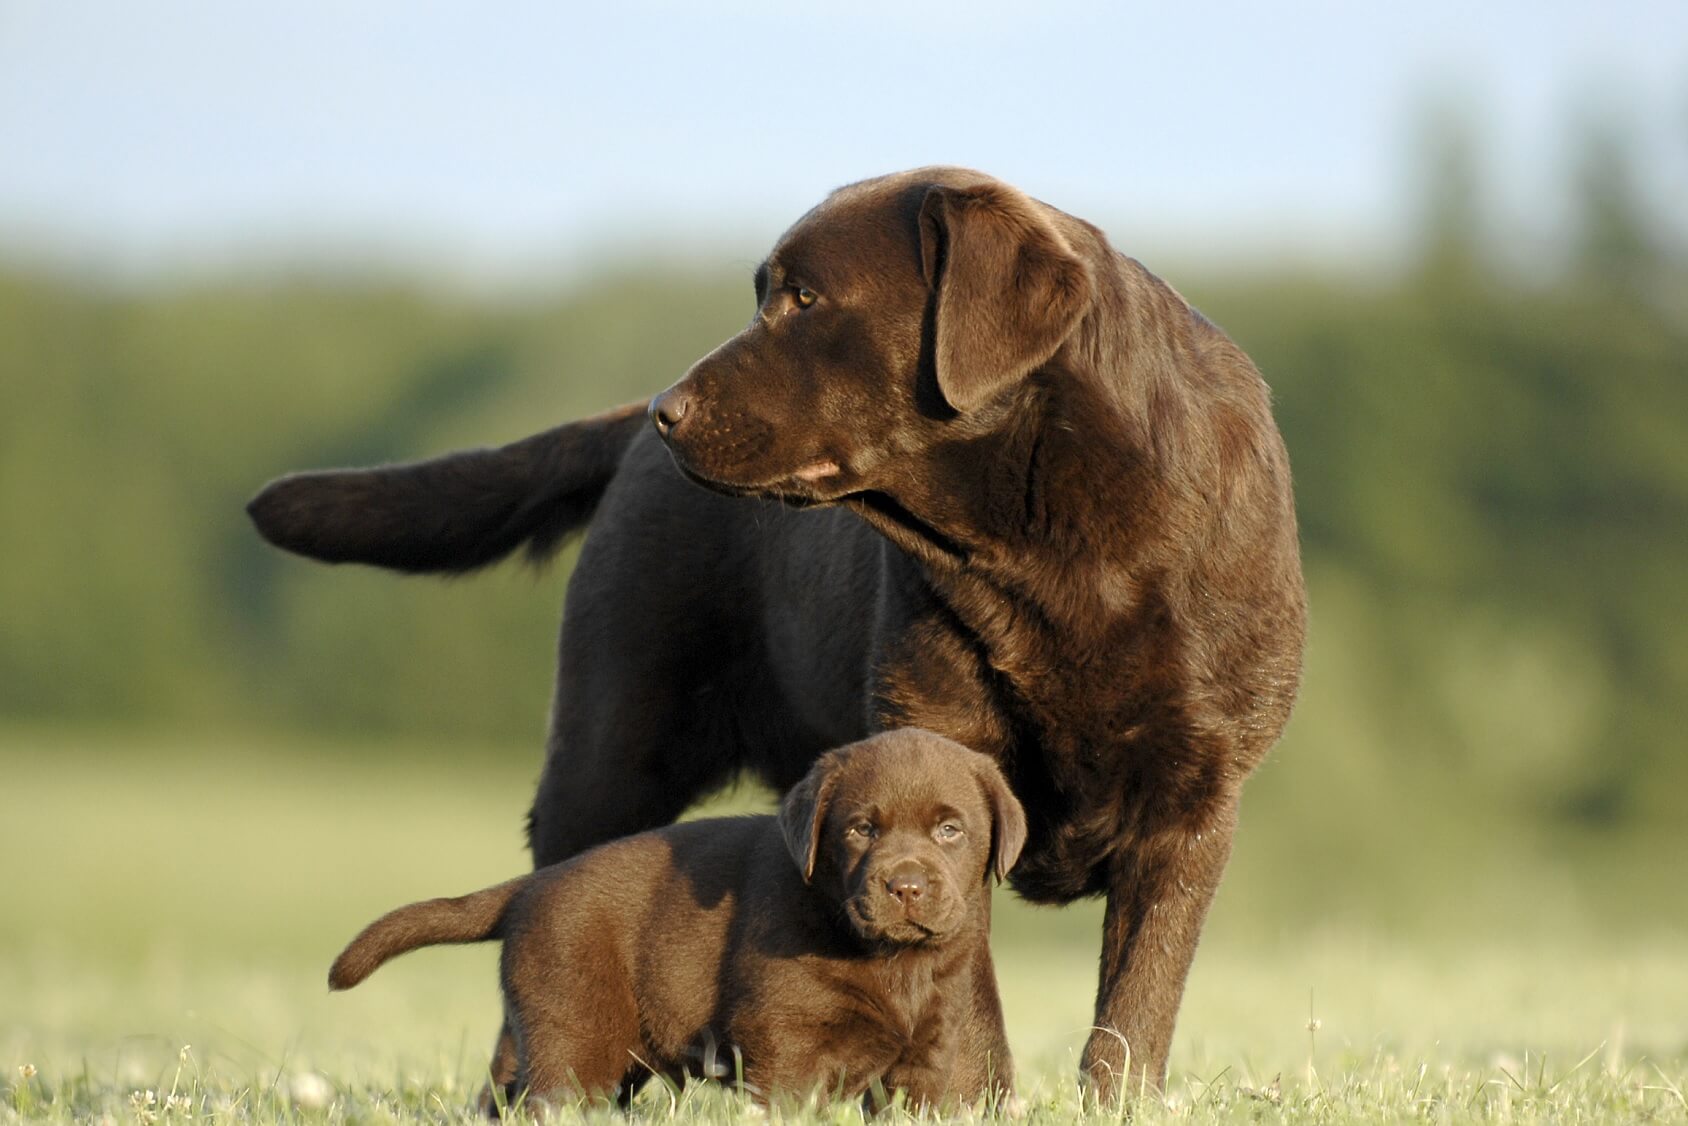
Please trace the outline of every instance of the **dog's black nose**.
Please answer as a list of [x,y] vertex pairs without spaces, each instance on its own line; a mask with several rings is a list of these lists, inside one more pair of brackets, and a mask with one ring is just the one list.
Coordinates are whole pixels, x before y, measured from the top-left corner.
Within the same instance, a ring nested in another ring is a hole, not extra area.
[[917,872],[906,872],[893,875],[886,880],[887,891],[906,907],[912,905],[924,895],[927,885],[925,878]]
[[658,432],[664,437],[668,437],[685,416],[690,408],[690,395],[677,386],[672,387],[655,398],[649,406],[649,415]]

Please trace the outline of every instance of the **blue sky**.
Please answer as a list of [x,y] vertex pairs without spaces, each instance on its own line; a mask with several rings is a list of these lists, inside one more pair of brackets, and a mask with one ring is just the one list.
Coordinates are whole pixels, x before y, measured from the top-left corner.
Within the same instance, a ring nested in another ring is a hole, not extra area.
[[675,242],[706,256],[726,249],[753,254],[831,186],[867,175],[934,161],[976,165],[1104,225],[1126,250],[1235,258],[1387,256],[1405,237],[1414,124],[1428,98],[1452,94],[1473,108],[1500,225],[1526,241],[1552,229],[1560,209],[1566,121],[1592,103],[1627,118],[1647,159],[1647,187],[1662,208],[1688,196],[1688,2],[1677,0],[1232,4],[785,3],[450,4],[300,0],[281,4],[6,2],[0,5],[0,247],[124,274],[238,261],[390,260],[467,276],[515,277]]

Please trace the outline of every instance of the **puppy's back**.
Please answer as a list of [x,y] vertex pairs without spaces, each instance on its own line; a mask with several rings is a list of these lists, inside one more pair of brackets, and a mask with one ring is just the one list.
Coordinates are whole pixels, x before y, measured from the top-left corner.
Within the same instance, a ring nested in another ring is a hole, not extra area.
[[426,946],[506,939],[517,949],[533,945],[544,957],[567,962],[612,960],[626,969],[658,1009],[695,1011],[714,1002],[718,964],[751,872],[788,864],[772,816],[756,816],[688,822],[610,842],[569,860],[467,895],[426,900],[397,908],[366,927],[337,957],[328,976],[331,990],[351,989],[395,956]]
[[522,895],[509,911],[503,968],[506,989],[521,989],[522,979],[556,974],[626,978],[655,1056],[678,1059],[698,1033],[720,1016],[724,956],[738,935],[744,912],[791,914],[788,884],[802,886],[772,816],[754,816],[686,822],[619,840],[581,855],[557,875]]

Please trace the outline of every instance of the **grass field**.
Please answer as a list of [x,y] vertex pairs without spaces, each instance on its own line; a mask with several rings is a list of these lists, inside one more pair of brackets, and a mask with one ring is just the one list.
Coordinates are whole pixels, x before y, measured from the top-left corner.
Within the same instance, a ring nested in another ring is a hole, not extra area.
[[[406,958],[350,994],[327,995],[325,967],[343,942],[374,915],[409,899],[468,890],[525,868],[520,829],[535,767],[505,750],[433,747],[401,759],[360,749],[243,741],[175,746],[156,741],[10,732],[0,747],[0,1120],[340,1122],[468,1121],[497,1016],[493,947],[432,950]],[[1688,940],[1672,921],[1599,935],[1562,912],[1467,933],[1445,901],[1428,903],[1413,926],[1374,921],[1414,916],[1411,903],[1373,912],[1353,907],[1353,888],[1330,887],[1331,912],[1272,912],[1256,857],[1286,854],[1267,826],[1241,840],[1233,878],[1251,882],[1248,895],[1222,890],[1181,1014],[1168,1099],[1135,1107],[1139,1120],[1685,1121],[1688,1111]],[[1081,1105],[1073,1075],[1089,1019],[1099,918],[1095,905],[1041,911],[999,893],[995,947],[1028,1121],[1114,1114]],[[649,1088],[634,1116],[719,1121],[753,1111],[719,1090]],[[775,1110],[792,1122],[858,1120],[854,1108]],[[1362,904],[1393,896],[1358,876]],[[1514,886],[1495,890],[1505,904],[1529,902]]]

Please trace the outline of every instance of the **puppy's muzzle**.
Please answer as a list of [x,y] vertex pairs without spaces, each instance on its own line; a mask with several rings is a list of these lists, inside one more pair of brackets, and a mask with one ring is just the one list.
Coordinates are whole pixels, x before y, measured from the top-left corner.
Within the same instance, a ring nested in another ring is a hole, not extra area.
[[928,888],[928,883],[923,873],[915,869],[907,869],[889,875],[884,882],[886,892],[901,905],[905,914],[911,913],[926,895]]

